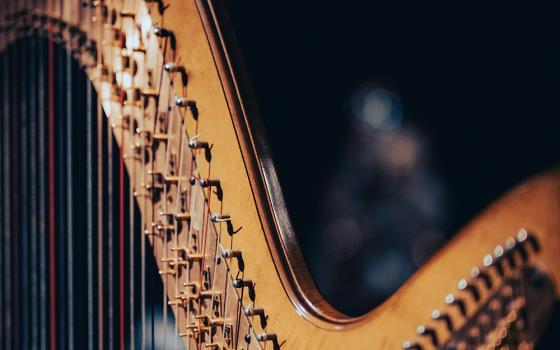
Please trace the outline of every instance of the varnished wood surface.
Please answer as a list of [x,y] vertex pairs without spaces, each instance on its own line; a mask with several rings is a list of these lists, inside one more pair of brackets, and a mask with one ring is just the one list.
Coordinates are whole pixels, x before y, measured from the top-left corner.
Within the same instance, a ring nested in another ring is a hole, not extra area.
[[[430,313],[435,308],[446,309],[442,298],[450,292],[456,292],[456,282],[466,276],[471,266],[480,266],[482,257],[493,250],[497,244],[504,244],[507,237],[515,234],[520,227],[524,227],[537,235],[542,245],[542,252],[534,258],[551,272],[558,290],[560,277],[560,170],[553,170],[529,180],[504,196],[475,219],[466,227],[387,301],[359,319],[352,319],[336,312],[320,297],[302,260],[280,197],[271,162],[266,153],[266,146],[252,128],[259,126],[251,121],[258,117],[258,112],[244,83],[237,79],[243,72],[234,70],[240,67],[230,62],[230,52],[224,49],[222,39],[227,39],[229,35],[220,36],[211,4],[204,1],[171,0],[162,18],[156,11],[156,5],[151,5],[153,20],[174,32],[178,46],[173,60],[187,67],[189,75],[188,97],[197,101],[199,113],[198,135],[213,144],[211,164],[202,158],[197,160],[199,173],[206,174],[211,170],[212,177],[220,179],[224,194],[223,201],[211,200],[212,212],[224,211],[232,215],[234,227],[242,227],[235,239],[235,248],[243,251],[246,268],[245,275],[256,283],[256,304],[264,308],[269,316],[267,331],[277,333],[283,349],[399,349],[404,340],[414,338],[416,325],[429,322]],[[195,122],[189,118],[184,128],[193,130]],[[67,11],[67,21],[74,22],[71,11]],[[53,15],[60,15],[56,8],[52,6]],[[185,91],[176,91],[181,96]]]

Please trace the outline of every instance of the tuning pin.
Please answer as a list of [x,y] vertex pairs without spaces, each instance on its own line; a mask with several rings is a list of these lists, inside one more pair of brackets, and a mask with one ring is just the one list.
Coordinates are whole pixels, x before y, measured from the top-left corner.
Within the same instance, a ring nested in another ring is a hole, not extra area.
[[538,241],[534,235],[529,233],[526,229],[522,228],[518,231],[517,236],[517,241],[520,243],[528,242],[530,245],[532,249],[536,253],[540,251],[540,245]]
[[266,328],[267,322],[267,318],[265,314],[265,312],[263,308],[253,308],[251,304],[244,309],[244,314],[249,317],[256,316],[258,316],[260,320],[261,326],[263,329]]
[[452,305],[458,307],[459,310],[462,316],[466,316],[467,314],[466,305],[464,301],[460,298],[456,298],[453,294],[448,294],[445,299],[445,303],[448,305]]
[[473,297],[475,301],[479,302],[480,298],[480,294],[478,288],[473,284],[469,284],[467,280],[463,278],[464,279],[459,280],[457,288],[462,291],[469,291]]
[[472,267],[470,273],[471,277],[475,279],[481,279],[484,283],[488,289],[491,289],[493,285],[492,280],[490,276],[487,272],[481,270],[477,267]]
[[407,340],[403,342],[402,348],[406,350],[423,350],[423,346],[419,343],[415,342],[412,342]]
[[239,289],[240,288],[248,287],[252,288],[253,287],[253,283],[252,280],[248,279],[234,279],[233,281],[233,285],[234,287]]
[[212,179],[202,178],[198,180],[200,181],[199,182],[200,186],[204,188],[211,187],[219,187],[220,185],[220,181],[216,179]]
[[223,222],[227,222],[231,221],[231,218],[229,214],[222,214],[214,213],[213,215],[212,213],[210,218],[212,222],[217,223]]
[[446,313],[442,313],[437,309],[432,311],[432,318],[435,320],[441,321],[445,322],[445,324],[447,328],[450,332],[453,331],[453,324],[450,316]]
[[153,34],[159,37],[167,37],[171,35],[172,33],[172,32],[164,28],[159,27],[157,24],[153,26],[152,31]]
[[177,73],[186,74],[186,70],[184,66],[178,65],[174,63],[170,62],[172,63],[166,63],[164,66],[164,70],[169,73]]
[[227,259],[228,258],[238,258],[242,257],[242,252],[238,250],[234,250],[224,249],[222,253],[222,257]]
[[[199,141],[197,135],[194,135],[188,142],[188,147],[192,149],[200,149],[202,148],[207,149],[210,147],[209,146],[208,142],[203,141]],[[193,185],[195,184],[193,183],[192,183]]]
[[273,341],[273,342],[277,341],[277,335],[274,333],[268,333],[262,332],[264,333],[257,334],[256,337],[257,341]]
[[516,244],[516,240],[512,237],[511,236],[507,238],[505,246],[505,250],[504,255],[508,262],[511,268],[515,268],[517,264],[516,260],[515,259]]
[[[508,262],[509,267],[511,268],[515,267],[515,262],[511,260],[511,255],[508,257],[505,250],[502,245],[497,245],[494,250],[494,255],[495,261],[496,263],[501,265],[504,260]],[[503,269],[503,264],[502,267]]]
[[487,268],[492,267],[494,267],[500,276],[504,276],[504,272],[503,268],[500,263],[497,263],[493,257],[489,254],[487,254],[483,259],[483,266]]
[[198,119],[198,111],[197,106],[195,101],[189,100],[183,97],[175,97],[175,105],[178,107],[183,107],[188,108],[190,109],[194,119]]
[[191,100],[189,100],[183,97],[175,97],[175,105],[178,107],[185,107],[189,108],[196,104],[195,103],[195,102]]
[[439,343],[437,335],[434,329],[432,328],[427,327],[423,325],[419,325],[417,329],[417,334],[421,336],[425,336],[429,337],[432,344],[436,347],[437,347]]

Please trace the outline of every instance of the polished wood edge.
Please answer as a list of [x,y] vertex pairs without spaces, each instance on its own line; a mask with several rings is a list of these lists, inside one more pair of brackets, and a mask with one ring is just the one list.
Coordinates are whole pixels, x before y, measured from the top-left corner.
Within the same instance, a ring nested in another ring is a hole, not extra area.
[[332,329],[343,329],[362,319],[364,317],[349,317],[334,309],[321,295],[308,269],[299,246],[285,203],[265,134],[259,111],[243,60],[224,5],[220,0],[195,0],[220,79],[238,141],[266,240],[278,274],[285,290],[294,307],[299,314],[321,328]]

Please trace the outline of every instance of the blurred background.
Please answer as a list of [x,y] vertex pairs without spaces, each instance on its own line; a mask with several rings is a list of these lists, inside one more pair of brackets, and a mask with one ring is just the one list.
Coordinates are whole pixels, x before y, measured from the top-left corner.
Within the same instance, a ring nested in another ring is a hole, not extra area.
[[379,1],[334,3],[229,1],[228,8],[258,101],[290,214],[307,262],[322,293],[338,309],[350,315],[363,314],[388,297],[421,265],[475,215],[506,191],[530,176],[560,164],[560,128],[558,98],[560,77],[559,22],[553,18],[551,9],[512,5],[406,5]]

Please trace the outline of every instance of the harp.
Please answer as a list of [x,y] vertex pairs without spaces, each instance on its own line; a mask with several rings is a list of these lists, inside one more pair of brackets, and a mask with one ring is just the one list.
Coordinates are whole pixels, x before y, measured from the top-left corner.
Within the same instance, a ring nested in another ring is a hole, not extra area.
[[349,317],[332,308],[321,296],[305,264],[294,233],[248,83],[220,1],[141,0],[87,1],[24,0],[2,2],[2,120],[1,219],[2,225],[1,340],[2,348],[175,349],[405,349],[532,348],[538,339],[557,295],[560,266],[557,251],[560,246],[560,175],[557,169],[536,177],[501,198],[460,233],[382,305],[361,317]]

